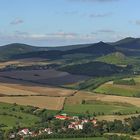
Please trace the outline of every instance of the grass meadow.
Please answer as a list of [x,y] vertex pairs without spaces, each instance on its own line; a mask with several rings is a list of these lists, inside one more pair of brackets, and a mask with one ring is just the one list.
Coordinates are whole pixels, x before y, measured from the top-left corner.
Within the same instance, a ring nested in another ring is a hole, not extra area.
[[140,87],[139,89],[140,85],[140,76],[137,76],[133,78],[135,81],[136,85],[125,85],[117,84],[113,84],[113,82],[108,82],[98,87],[94,90],[94,92],[103,94],[116,95],[120,96],[135,97],[140,97]]
[[2,127],[0,128],[6,129],[10,129],[14,127],[15,126],[25,127],[29,127],[33,125],[40,120],[39,118],[34,115],[29,114],[31,113],[26,113],[32,110],[30,109],[33,107],[21,106],[14,104],[0,103],[0,123]]
[[64,112],[70,113],[83,114],[87,113],[88,112],[90,114],[96,113],[97,114],[104,114],[106,115],[120,112],[122,114],[135,114],[136,112],[140,112],[140,108],[129,104],[114,103],[108,102],[96,101],[91,102],[93,103],[83,104],[65,104],[64,108]]

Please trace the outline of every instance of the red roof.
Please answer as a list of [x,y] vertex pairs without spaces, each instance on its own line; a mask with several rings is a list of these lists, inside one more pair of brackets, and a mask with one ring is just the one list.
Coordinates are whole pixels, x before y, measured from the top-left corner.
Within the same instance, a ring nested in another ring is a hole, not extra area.
[[55,118],[60,119],[70,119],[70,117],[60,115],[56,115],[58,116],[55,116]]

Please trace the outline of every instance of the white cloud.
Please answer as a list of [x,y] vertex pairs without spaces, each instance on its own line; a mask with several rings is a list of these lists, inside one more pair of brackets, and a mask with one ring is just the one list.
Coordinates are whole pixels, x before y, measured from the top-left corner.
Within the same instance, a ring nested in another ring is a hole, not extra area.
[[10,22],[11,25],[16,25],[21,24],[25,21],[21,20],[23,19],[17,18]]
[[89,17],[94,18],[100,18],[107,17],[112,15],[112,13],[105,13],[101,14],[90,14]]
[[80,34],[72,32],[57,32],[45,34],[32,33],[17,31],[14,32],[10,34],[4,34],[6,33],[0,34],[0,39],[7,41],[20,42],[18,41],[26,42],[24,41],[37,42],[37,41],[44,42],[49,42],[53,43],[54,42],[58,42],[58,46],[60,41],[62,43],[68,42],[70,44],[73,42],[78,43],[83,42],[87,42],[95,40],[95,36],[92,34]]

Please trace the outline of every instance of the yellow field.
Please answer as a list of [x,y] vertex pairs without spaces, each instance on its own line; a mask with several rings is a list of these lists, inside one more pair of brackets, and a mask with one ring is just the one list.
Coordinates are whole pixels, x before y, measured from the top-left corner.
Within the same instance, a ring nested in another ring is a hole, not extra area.
[[67,90],[67,89],[51,87],[47,86],[43,86],[38,84],[34,84],[29,82],[20,81],[7,78],[0,77],[0,93],[1,97],[0,98],[0,102],[12,103],[16,103],[22,105],[29,105],[41,108],[46,108],[52,110],[60,110],[64,107],[63,106],[65,100],[65,97],[72,95],[76,91],[71,90]]
[[0,102],[10,103],[14,104],[12,103],[16,103],[20,105],[29,105],[41,108],[45,108],[51,110],[61,110],[63,108],[64,100],[65,102],[65,97],[54,97],[38,96],[27,96],[25,97],[0,97]]
[[111,102],[124,103],[131,104],[135,106],[140,107],[140,98],[128,97],[118,96],[108,95],[96,94],[84,91],[81,91],[79,92],[73,96],[69,97],[70,98],[67,98],[66,102],[69,104],[77,104],[81,103],[82,100],[95,100],[100,101]]
[[0,83],[0,94],[3,95],[12,95],[10,96],[17,95],[40,95],[56,97],[60,96],[65,97],[63,96],[68,96],[72,95],[74,91],[70,90],[63,89],[59,88],[49,87],[45,86],[47,87],[42,87],[38,85],[39,86],[32,85],[34,86],[29,86],[14,84],[4,84]]
[[47,86],[43,86],[39,84],[34,84],[30,82],[24,82],[19,80],[15,80],[6,78],[0,77],[0,94],[3,95],[40,95],[56,97],[61,96],[69,96],[73,94],[74,94],[75,91],[71,90],[63,89],[64,88],[59,88]]
[[29,66],[35,64],[49,64],[49,63],[46,59],[38,58],[30,58],[32,59],[26,58],[28,59],[21,59],[15,60],[4,62],[0,62],[0,68],[3,68],[9,65],[25,66]]

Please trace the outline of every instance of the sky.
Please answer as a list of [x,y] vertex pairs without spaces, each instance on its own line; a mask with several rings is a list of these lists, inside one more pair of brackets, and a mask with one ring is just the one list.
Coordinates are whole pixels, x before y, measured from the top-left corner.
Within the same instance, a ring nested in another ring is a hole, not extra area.
[[140,7],[140,0],[0,0],[0,45],[3,45],[11,43],[24,43],[37,46],[56,46],[87,43],[92,43],[100,41],[110,42],[115,41],[127,37],[140,37]]

